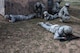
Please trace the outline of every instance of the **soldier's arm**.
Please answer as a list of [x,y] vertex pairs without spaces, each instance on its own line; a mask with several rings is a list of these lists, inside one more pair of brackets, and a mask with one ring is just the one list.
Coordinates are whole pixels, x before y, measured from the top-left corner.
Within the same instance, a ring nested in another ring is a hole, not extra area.
[[64,12],[65,12],[65,16],[69,16],[69,13],[67,9],[65,9]]
[[58,40],[62,39],[66,39],[66,37],[60,37],[59,33],[57,31],[54,36],[54,39]]
[[34,14],[31,14],[25,17],[28,19],[31,19],[35,17],[36,16],[35,12]]

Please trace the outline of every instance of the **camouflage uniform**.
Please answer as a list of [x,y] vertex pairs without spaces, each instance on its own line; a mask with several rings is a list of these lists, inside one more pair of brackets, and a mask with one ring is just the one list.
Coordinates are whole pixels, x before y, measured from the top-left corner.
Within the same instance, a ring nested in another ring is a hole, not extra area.
[[50,14],[46,11],[44,11],[43,15],[44,13],[44,19],[47,20],[52,20],[58,18],[58,14],[53,14],[55,15]]
[[41,18],[43,16],[43,12],[45,9],[45,8],[44,4],[43,4],[39,2],[37,2],[34,6],[34,10],[36,14],[36,18],[37,17]]
[[37,14],[31,14],[27,16],[23,15],[5,15],[5,19],[9,19],[9,22],[14,22],[22,20],[26,20],[34,18],[34,16]]
[[65,6],[62,8],[61,9],[58,14],[62,21],[62,22],[66,22],[67,21],[71,18],[70,17],[68,10],[68,8],[69,7]]
[[61,26],[57,24],[53,25],[49,23],[39,22],[38,24],[42,27],[51,32],[52,33],[54,33],[54,39],[59,39],[57,40],[64,39],[65,39],[66,36],[70,34],[72,34],[72,27],[65,25]]
[[59,12],[60,10],[60,4],[57,2],[55,2],[52,10],[53,12],[53,14],[55,14]]

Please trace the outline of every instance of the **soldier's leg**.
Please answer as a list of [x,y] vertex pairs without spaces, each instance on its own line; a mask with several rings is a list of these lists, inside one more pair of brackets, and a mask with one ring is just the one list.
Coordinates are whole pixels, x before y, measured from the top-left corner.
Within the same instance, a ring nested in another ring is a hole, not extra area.
[[40,18],[44,17],[43,16],[42,12],[40,12]]
[[69,16],[64,16],[63,14],[62,18],[62,22],[68,22],[70,18]]
[[31,19],[33,19],[36,15],[36,13],[32,14],[31,14],[25,17],[26,20]]
[[38,10],[36,13],[36,18],[38,18]]
[[40,9],[38,13],[38,17],[41,18],[42,16],[42,10]]
[[41,18],[41,12],[39,12],[38,15],[39,18]]
[[52,26],[52,24],[48,22],[44,23],[48,25],[48,26]]
[[50,18],[52,19],[57,19],[59,17],[57,13],[53,15],[54,16]]
[[44,14],[43,16],[44,11],[42,10],[41,14],[41,18],[44,18]]
[[50,31],[51,25],[49,25],[43,22],[39,22],[38,24],[47,30]]
[[44,14],[44,9],[42,9],[41,12],[41,18],[44,18],[43,12]]
[[60,15],[60,20],[61,22],[65,22],[65,16],[63,14],[61,17]]

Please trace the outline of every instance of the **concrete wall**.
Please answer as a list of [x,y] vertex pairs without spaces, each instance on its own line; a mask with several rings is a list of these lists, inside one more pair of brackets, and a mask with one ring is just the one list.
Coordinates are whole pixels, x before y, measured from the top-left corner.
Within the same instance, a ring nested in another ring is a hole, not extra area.
[[4,16],[5,13],[4,8],[4,0],[0,0],[0,14]]

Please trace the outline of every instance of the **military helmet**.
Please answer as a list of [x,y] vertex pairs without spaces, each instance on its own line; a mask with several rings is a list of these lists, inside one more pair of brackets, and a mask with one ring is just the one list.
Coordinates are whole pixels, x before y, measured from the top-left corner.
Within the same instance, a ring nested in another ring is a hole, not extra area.
[[65,3],[65,6],[70,6],[70,3]]
[[48,14],[48,12],[46,11],[44,11],[43,14]]
[[9,15],[5,15],[4,17],[5,19],[9,19],[11,17]]

